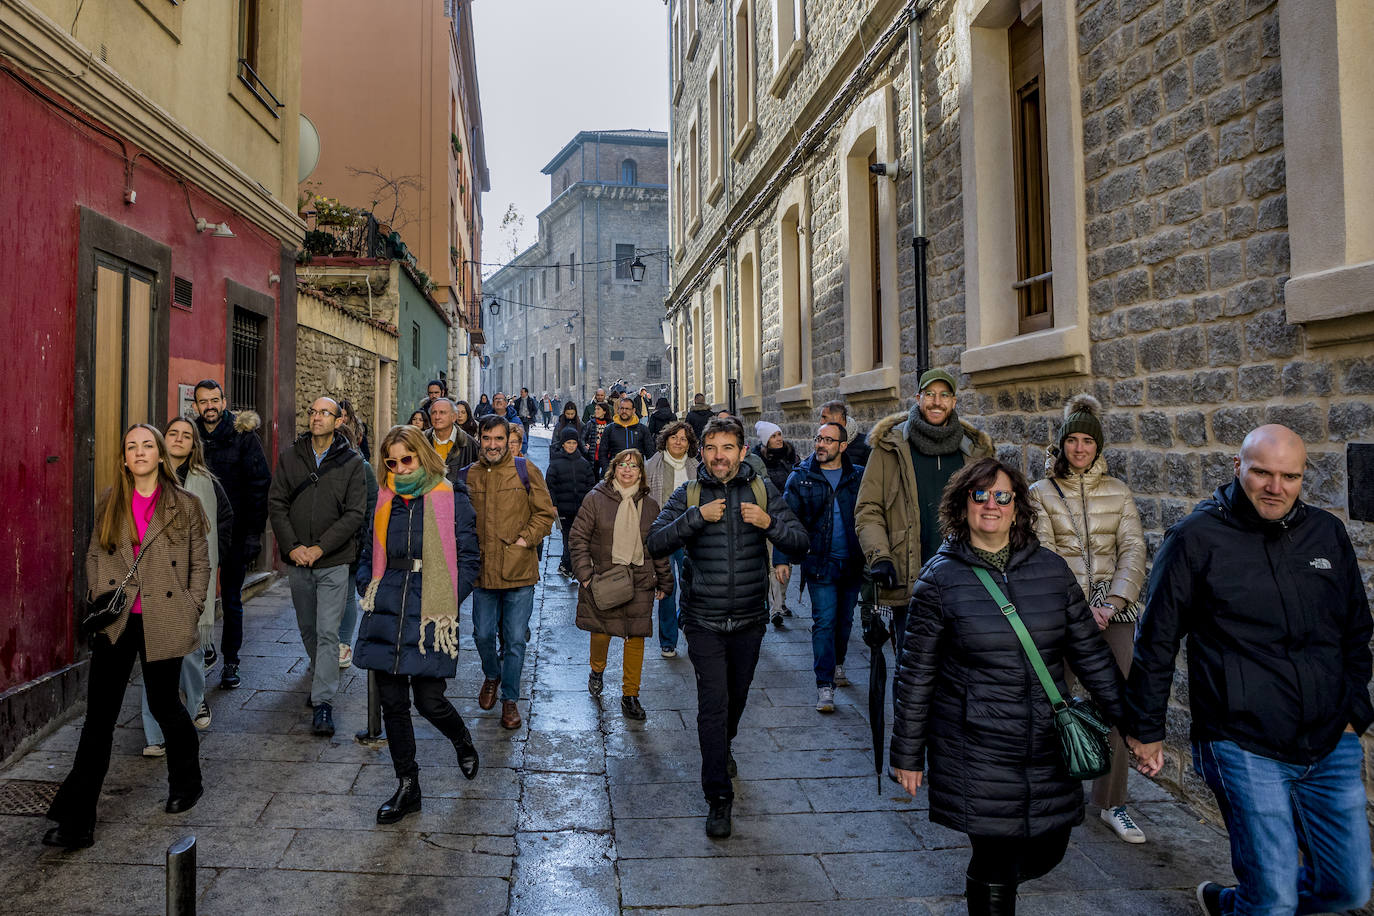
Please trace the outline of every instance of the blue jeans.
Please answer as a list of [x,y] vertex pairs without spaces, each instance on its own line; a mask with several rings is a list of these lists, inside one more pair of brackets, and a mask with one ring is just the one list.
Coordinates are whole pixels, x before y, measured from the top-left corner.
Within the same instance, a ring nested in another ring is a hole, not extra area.
[[1244,750],[1231,741],[1193,742],[1193,766],[1214,792],[1227,826],[1237,887],[1221,892],[1221,912],[1227,916],[1270,916],[1347,911],[1360,908],[1369,899],[1371,887],[1370,838],[1362,777],[1363,755],[1358,735],[1346,732],[1329,755],[1309,766],[1284,763]]
[[[206,682],[204,664],[204,648],[199,648],[184,657],[180,675],[180,689],[185,695],[185,706],[190,716],[194,719],[204,698]],[[149,745],[165,744],[164,733],[151,712],[145,689],[142,693],[142,720],[145,736],[145,743]]]
[[677,649],[679,626],[678,620],[677,587],[680,587],[682,566],[686,552],[680,548],[671,555],[675,587],[673,592],[658,602],[658,630],[660,645],[662,650]]
[[812,627],[812,643],[814,666],[817,686],[833,686],[835,666],[844,664],[852,629],[855,609],[859,595],[859,583],[844,581],[823,583],[808,581],[806,586],[810,593],[813,622]]
[[534,589],[533,585],[508,589],[474,588],[472,613],[475,643],[481,660],[484,676],[488,679],[501,681],[500,699],[514,701],[520,697],[520,681],[527,644],[530,637],[529,622],[532,617]]

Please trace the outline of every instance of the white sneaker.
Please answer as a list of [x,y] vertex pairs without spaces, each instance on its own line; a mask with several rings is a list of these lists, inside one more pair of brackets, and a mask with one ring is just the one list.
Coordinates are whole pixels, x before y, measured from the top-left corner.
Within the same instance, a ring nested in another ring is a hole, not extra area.
[[211,713],[206,702],[202,702],[193,720],[193,724],[197,729],[202,730],[208,729],[211,725],[212,717]]
[[142,755],[146,757],[155,758],[166,757],[166,751],[165,744],[148,744],[143,750]]
[[353,653],[352,647],[345,643],[339,644],[339,666],[341,669],[350,667],[352,663]]
[[833,680],[836,687],[842,687],[851,686],[851,682],[847,677],[843,665],[835,665]]
[[1146,837],[1142,830],[1136,825],[1124,805],[1113,808],[1104,808],[1100,813],[1101,819],[1110,826],[1122,841],[1133,844],[1142,844],[1146,842]]
[[676,648],[666,648],[661,650],[661,657],[667,659],[676,658],[678,654]]
[[834,695],[834,688],[829,686],[820,686],[818,689],[818,699],[815,707],[818,712],[831,713],[835,712]]

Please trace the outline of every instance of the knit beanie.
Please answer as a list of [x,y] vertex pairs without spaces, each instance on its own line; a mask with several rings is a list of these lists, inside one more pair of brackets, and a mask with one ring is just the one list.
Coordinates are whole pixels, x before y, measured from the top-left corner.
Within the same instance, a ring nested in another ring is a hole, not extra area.
[[559,437],[560,445],[571,440],[576,442],[579,438],[579,432],[570,424],[564,427],[561,432]]
[[755,423],[755,434],[761,444],[766,445],[773,434],[782,432],[781,427],[771,422],[761,420]]
[[1058,445],[1062,452],[1065,439],[1070,435],[1076,433],[1086,434],[1095,440],[1099,456],[1104,449],[1104,433],[1100,419],[1101,403],[1090,394],[1080,393],[1070,398],[1066,403],[1064,409],[1065,421],[1059,435]]
[[951,393],[957,393],[957,387],[956,382],[952,374],[945,370],[940,368],[932,368],[921,375],[918,385],[918,391],[924,391],[931,382],[941,381],[944,382],[949,386]]

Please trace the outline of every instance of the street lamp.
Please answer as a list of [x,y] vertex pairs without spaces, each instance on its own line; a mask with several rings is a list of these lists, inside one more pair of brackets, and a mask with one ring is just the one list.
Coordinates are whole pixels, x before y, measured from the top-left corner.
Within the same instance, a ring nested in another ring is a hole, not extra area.
[[630,266],[631,275],[634,282],[643,282],[646,272],[646,266],[638,256],[637,254]]
[[499,314],[500,308],[500,303],[497,299],[493,298],[489,305],[489,311],[494,316]]
[[661,322],[661,328],[665,347],[672,348],[673,325],[671,319],[665,317]]

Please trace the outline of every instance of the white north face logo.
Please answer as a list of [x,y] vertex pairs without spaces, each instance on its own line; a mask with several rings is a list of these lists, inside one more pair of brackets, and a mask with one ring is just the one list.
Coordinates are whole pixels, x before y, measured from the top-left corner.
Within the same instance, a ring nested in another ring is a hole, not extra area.
[[1310,561],[1311,566],[1319,570],[1332,570],[1332,565],[1328,559],[1319,557]]

